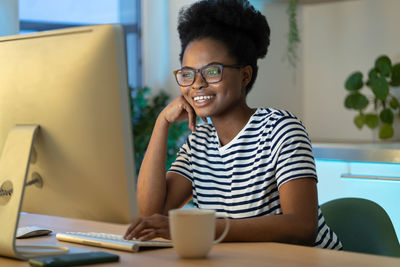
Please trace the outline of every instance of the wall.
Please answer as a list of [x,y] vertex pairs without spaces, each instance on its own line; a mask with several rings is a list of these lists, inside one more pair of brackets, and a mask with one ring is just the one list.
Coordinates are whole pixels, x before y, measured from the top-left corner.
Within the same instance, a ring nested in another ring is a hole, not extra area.
[[18,0],[4,0],[0,1],[0,36],[10,35],[17,34],[19,31],[18,14]]
[[[296,69],[292,68],[285,59],[287,44],[288,24],[288,17],[286,13],[287,3],[277,2],[265,3],[264,9],[260,9],[266,17],[271,30],[270,39],[270,44],[267,55],[265,58],[258,61],[259,71],[257,79],[253,89],[248,96],[248,102],[251,107],[271,107],[288,110],[303,120],[303,97],[301,89],[302,74],[301,45],[299,49],[300,60]],[[299,16],[298,21],[301,27],[301,12],[298,12]]]
[[302,33],[303,51],[303,89],[304,97],[303,107],[304,121],[313,140],[333,140],[337,141],[344,140],[369,141],[373,140],[373,133],[368,129],[358,130],[352,122],[356,112],[345,109],[343,105],[346,94],[344,83],[350,73],[358,69],[366,74],[373,65],[376,58],[382,54],[386,54],[395,62],[400,62],[400,36],[399,32],[400,18],[399,14],[400,8],[400,0],[353,0],[352,1],[336,2],[303,6],[303,29]]
[[[345,109],[343,104],[346,93],[344,83],[349,74],[356,70],[367,72],[372,66],[377,56],[387,54],[396,62],[400,62],[400,36],[398,28],[400,21],[398,14],[400,7],[400,0],[363,0],[331,1],[315,4],[301,4],[298,10],[298,21],[301,37],[299,52],[300,59],[297,67],[294,71],[283,59],[287,44],[288,18],[286,12],[287,2],[281,1],[253,0],[254,5],[265,14],[271,28],[271,44],[266,58],[259,61],[259,75],[253,89],[248,98],[249,106],[270,106],[291,111],[303,121],[313,141],[373,141],[374,133],[368,129],[358,130],[352,122],[356,112]],[[145,84],[151,86],[154,90],[165,89],[175,96],[179,94],[179,89],[171,72],[180,67],[178,59],[180,45],[176,28],[178,12],[181,7],[195,1],[193,0],[169,0],[167,6],[168,16],[160,15],[154,0],[147,0],[144,5],[153,6],[143,13],[143,39]],[[156,24],[151,28],[145,28],[146,21],[149,25]],[[157,27],[165,32],[156,31]],[[166,66],[165,70],[160,66]]]

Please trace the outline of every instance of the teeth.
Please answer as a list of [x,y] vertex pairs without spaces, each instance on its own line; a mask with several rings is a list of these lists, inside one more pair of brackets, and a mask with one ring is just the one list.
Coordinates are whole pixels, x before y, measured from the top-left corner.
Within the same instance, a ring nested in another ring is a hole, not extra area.
[[214,97],[215,96],[196,96],[195,98],[194,96],[194,101],[203,101],[208,100]]

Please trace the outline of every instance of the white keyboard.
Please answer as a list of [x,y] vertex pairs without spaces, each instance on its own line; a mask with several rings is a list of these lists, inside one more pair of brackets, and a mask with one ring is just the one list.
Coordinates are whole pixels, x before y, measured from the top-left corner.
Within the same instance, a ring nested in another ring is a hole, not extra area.
[[153,240],[147,241],[140,241],[135,239],[131,240],[125,240],[122,235],[109,234],[105,233],[85,232],[61,232],[56,234],[56,238],[61,241],[73,242],[76,243],[93,246],[108,248],[127,251],[134,252],[138,252],[141,247],[172,247],[172,242],[168,241],[157,241]]

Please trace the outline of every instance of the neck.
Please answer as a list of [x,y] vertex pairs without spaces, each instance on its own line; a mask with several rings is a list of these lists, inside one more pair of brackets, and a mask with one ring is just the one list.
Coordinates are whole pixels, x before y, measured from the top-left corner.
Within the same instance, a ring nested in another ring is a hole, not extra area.
[[211,118],[213,124],[218,134],[220,141],[221,146],[223,146],[230,142],[243,128],[247,123],[252,115],[254,114],[255,110],[245,105],[246,107],[236,108],[227,113],[227,114]]

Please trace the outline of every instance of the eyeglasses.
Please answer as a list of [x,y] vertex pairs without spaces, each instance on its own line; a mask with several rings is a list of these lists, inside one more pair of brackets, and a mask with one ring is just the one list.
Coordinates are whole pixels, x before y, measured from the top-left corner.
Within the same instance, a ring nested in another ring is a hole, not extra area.
[[225,68],[232,68],[239,69],[243,67],[240,65],[224,65],[220,63],[212,63],[206,65],[199,69],[194,69],[189,67],[185,67],[181,69],[173,71],[177,82],[180,86],[185,87],[190,86],[194,83],[197,71],[199,72],[203,80],[209,84],[220,82],[222,80],[223,70]]

